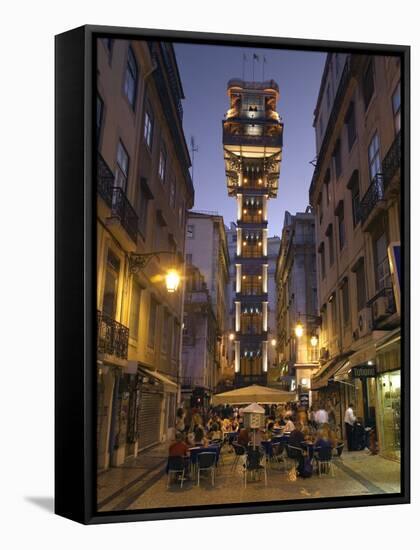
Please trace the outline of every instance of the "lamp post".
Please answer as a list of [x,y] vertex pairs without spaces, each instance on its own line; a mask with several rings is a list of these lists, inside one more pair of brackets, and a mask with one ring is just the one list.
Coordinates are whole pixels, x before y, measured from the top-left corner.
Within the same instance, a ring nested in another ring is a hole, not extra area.
[[[131,253],[128,257],[130,274],[135,274],[146,267],[150,261],[154,257],[158,259],[160,255],[167,254],[174,256],[176,254],[171,251],[155,251],[157,252],[145,253]],[[168,269],[165,275],[165,284],[168,293],[173,293],[177,291],[181,280],[181,276],[178,270],[175,267]]]

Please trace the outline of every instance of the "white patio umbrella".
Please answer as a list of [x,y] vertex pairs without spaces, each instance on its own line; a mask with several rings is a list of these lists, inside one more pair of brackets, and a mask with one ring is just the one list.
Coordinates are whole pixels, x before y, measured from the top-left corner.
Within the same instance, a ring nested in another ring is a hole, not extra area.
[[251,385],[249,386],[212,395],[212,405],[231,404],[241,404],[258,403],[265,404],[284,403],[294,401],[297,399],[295,392],[291,392],[279,390],[273,388],[257,385]]

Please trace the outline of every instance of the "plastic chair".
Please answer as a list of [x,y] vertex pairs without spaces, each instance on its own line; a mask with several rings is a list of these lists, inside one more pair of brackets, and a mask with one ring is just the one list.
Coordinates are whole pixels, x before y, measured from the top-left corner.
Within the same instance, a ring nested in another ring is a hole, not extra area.
[[185,474],[186,466],[184,458],[179,456],[175,456],[171,457],[168,457],[167,470],[167,488],[169,487],[171,474],[182,474],[180,479],[181,483],[181,488],[183,487],[183,483],[185,479]]
[[245,488],[247,485],[247,475],[249,471],[255,477],[256,474],[260,474],[262,470],[264,473],[265,486],[267,486],[267,473],[265,457],[264,453],[262,452],[260,448],[255,449],[252,448],[248,449],[246,461],[244,467],[244,480]]
[[232,446],[234,450],[235,456],[235,457],[233,462],[231,471],[233,472],[236,469],[240,459],[240,457],[245,455],[246,453],[246,448],[241,445],[233,441]]
[[286,461],[284,455],[285,446],[280,442],[274,442],[276,443],[272,443],[272,453],[271,460],[275,460],[278,463],[282,462],[284,466],[285,464],[286,466]]
[[337,458],[337,459],[341,458],[342,453],[344,449],[344,442],[337,444],[336,448],[335,449],[335,453],[333,456],[333,458]]
[[200,484],[200,471],[211,471],[212,487],[215,483],[215,475],[216,461],[217,455],[213,452],[203,452],[197,455],[197,486],[201,485]]
[[335,473],[334,466],[332,460],[332,446],[326,447],[315,447],[314,452],[314,456],[316,463],[319,477],[323,473],[331,473],[334,478]]

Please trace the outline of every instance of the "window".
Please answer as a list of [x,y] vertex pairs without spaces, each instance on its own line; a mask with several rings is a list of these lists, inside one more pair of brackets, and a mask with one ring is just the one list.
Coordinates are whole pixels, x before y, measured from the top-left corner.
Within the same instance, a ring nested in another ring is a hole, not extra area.
[[138,71],[137,64],[134,53],[131,47],[129,47],[128,52],[127,63],[125,75],[124,86],[124,91],[129,102],[133,109],[134,109],[136,97],[137,89]]
[[151,110],[152,109],[148,108],[145,113],[144,126],[144,138],[149,150],[152,150],[153,137],[154,121],[153,115]]
[[359,223],[361,219],[360,212],[360,198],[359,181],[355,182],[351,189],[352,197],[352,208],[353,222],[353,226],[356,227],[358,223]]
[[174,175],[171,180],[170,187],[170,195],[169,199],[170,207],[173,209],[175,209],[176,201],[176,180]]
[[318,250],[320,255],[321,275],[322,279],[324,279],[326,270],[325,267],[325,247],[323,241],[320,245]]
[[159,177],[162,183],[165,183],[166,172],[167,156],[166,150],[164,145],[162,144],[160,152],[159,161],[159,170],[158,168]]
[[327,227],[326,235],[328,239],[329,259],[329,265],[332,266],[334,262],[334,243],[333,232],[333,228],[332,224],[329,224],[328,229]]
[[114,39],[110,38],[101,38],[101,40],[104,46],[108,53],[108,57],[110,61],[112,54],[114,42]]
[[335,291],[330,297],[329,301],[330,303],[331,324],[331,331],[334,335],[337,331],[337,311],[336,296]]
[[180,227],[183,228],[184,224],[184,219],[185,205],[184,201],[182,201],[178,208],[178,219]]
[[355,113],[354,108],[354,104],[355,103],[351,102],[346,115],[345,120],[347,131],[348,150],[350,151],[355,141],[356,137]]
[[364,98],[365,110],[367,110],[374,92],[374,80],[373,67],[373,63],[371,60],[364,74],[362,85],[363,97]]
[[392,104],[394,120],[394,128],[396,135],[400,131],[401,125],[401,89],[399,82],[392,96]]
[[349,285],[347,277],[346,277],[343,282],[341,289],[342,298],[343,314],[343,319],[344,325],[348,325],[348,324],[350,320],[350,314],[349,291]]
[[372,181],[377,174],[381,171],[380,153],[379,138],[376,131],[372,138],[368,148],[368,152],[369,170],[370,180]]
[[138,339],[139,326],[140,308],[141,287],[137,282],[133,280],[130,310],[129,331],[130,337],[136,340]]
[[344,207],[342,206],[339,210],[338,214],[338,218],[339,238],[339,242],[340,250],[342,250],[345,244],[345,233],[344,212]]
[[162,337],[161,350],[163,354],[167,354],[169,346],[169,336],[170,316],[166,309],[163,316]]
[[101,133],[102,125],[103,121],[104,105],[102,98],[98,95],[97,94],[96,103],[96,138],[97,146],[99,146],[99,142]]
[[158,305],[155,299],[151,296],[150,303],[149,319],[148,334],[148,345],[150,348],[154,348],[155,344],[156,323],[157,321],[157,311]]
[[364,264],[364,260],[362,257],[359,261],[355,270],[356,279],[357,297],[357,306],[359,312],[365,307],[366,303],[365,275]]
[[192,255],[191,253],[187,253],[186,256],[186,263],[187,265],[191,265],[192,263]]
[[108,249],[105,279],[103,301],[103,305],[102,307],[103,313],[113,319],[115,319],[117,301],[117,293],[120,264],[119,258],[110,250]]
[[129,157],[127,152],[124,146],[120,140],[118,144],[117,155],[117,165],[115,173],[115,186],[119,187],[126,191],[127,185],[129,166]]
[[375,275],[376,279],[376,286],[377,290],[382,290],[380,289],[391,287],[391,281],[389,263],[387,251],[387,241],[386,234],[382,233],[374,242]]
[[334,150],[333,156],[334,160],[335,174],[337,180],[340,176],[342,171],[341,152],[341,144],[340,140],[337,140]]
[[321,225],[323,217],[323,197],[322,193],[320,193],[318,199],[318,210],[319,224]]
[[330,170],[328,169],[326,173],[324,179],[325,189],[326,203],[328,207],[332,199],[331,198],[330,179]]
[[194,225],[187,225],[187,238],[189,238],[193,239],[194,237],[194,229],[195,229]]

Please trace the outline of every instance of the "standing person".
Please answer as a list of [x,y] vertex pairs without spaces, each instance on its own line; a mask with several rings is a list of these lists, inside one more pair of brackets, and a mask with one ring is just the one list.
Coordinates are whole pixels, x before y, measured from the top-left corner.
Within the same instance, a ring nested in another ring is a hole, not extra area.
[[356,418],[353,411],[353,405],[351,402],[345,412],[344,419],[346,433],[347,445],[348,451],[353,451],[353,441],[354,425],[356,421]]
[[325,409],[323,404],[322,403],[317,411],[316,410],[315,416],[315,420],[318,428],[324,424],[328,424],[329,419],[327,411]]
[[185,430],[185,413],[183,408],[178,408],[176,416],[176,423],[175,427],[177,432],[184,432]]

